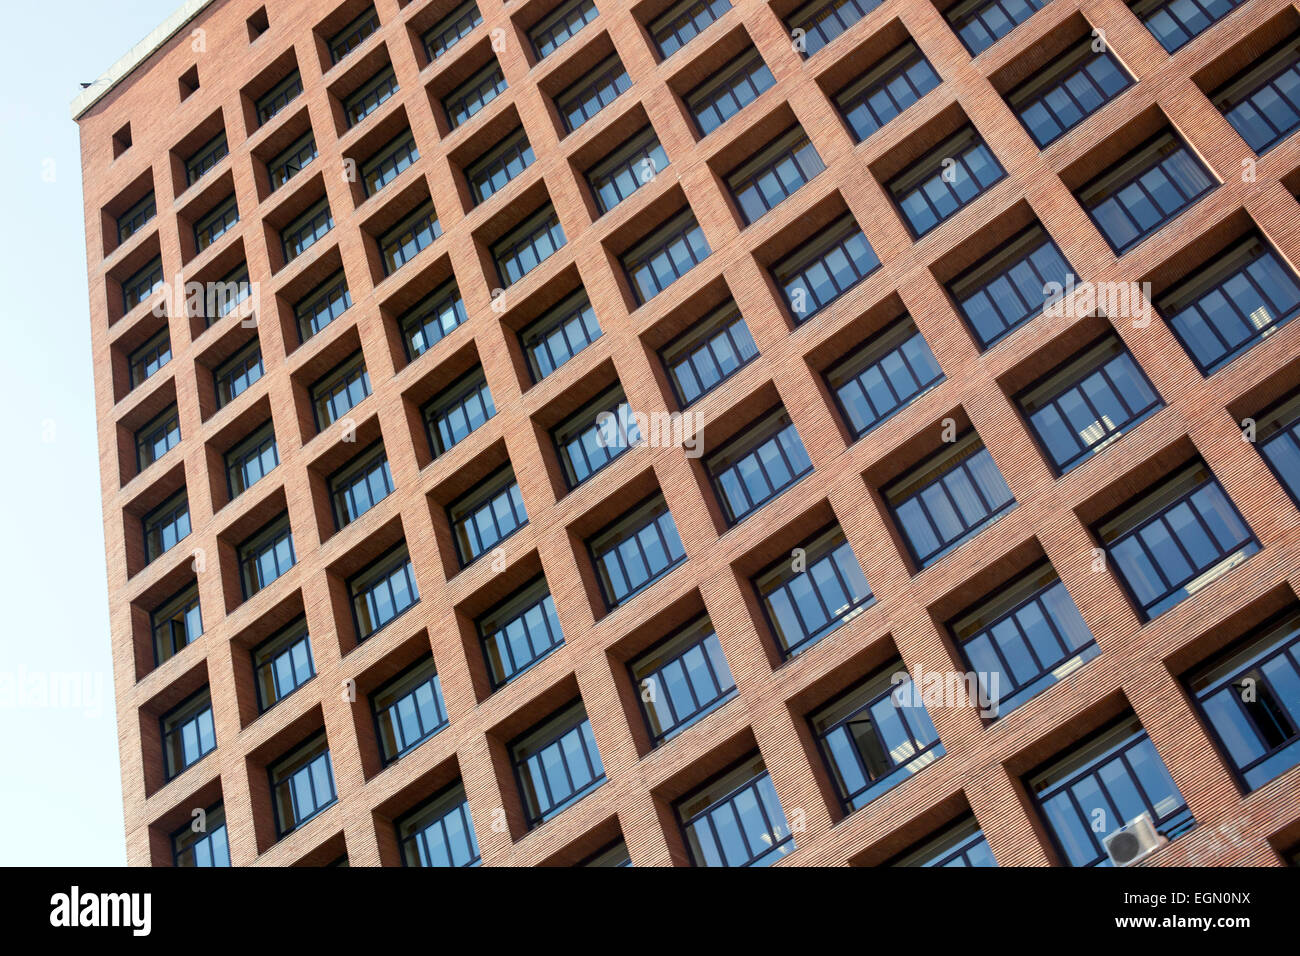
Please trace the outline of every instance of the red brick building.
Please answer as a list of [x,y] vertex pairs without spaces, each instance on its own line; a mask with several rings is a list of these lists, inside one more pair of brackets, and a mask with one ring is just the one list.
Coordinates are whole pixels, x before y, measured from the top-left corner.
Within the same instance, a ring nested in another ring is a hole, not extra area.
[[[1277,0],[1170,7],[1119,0],[984,1],[350,0],[328,3],[193,0],[78,99],[106,539],[128,857],[133,865],[475,862],[493,865],[948,862],[1061,865],[1104,861],[1107,838],[1145,812],[1159,838],[1150,864],[1281,865],[1300,844],[1300,562],[1300,321],[1299,121],[1300,9]],[[1056,282],[1081,288],[1043,312]]]

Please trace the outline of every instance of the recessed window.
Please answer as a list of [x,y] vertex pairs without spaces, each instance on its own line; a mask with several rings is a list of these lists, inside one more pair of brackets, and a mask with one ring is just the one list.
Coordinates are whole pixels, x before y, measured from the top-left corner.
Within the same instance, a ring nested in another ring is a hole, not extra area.
[[1134,715],[1078,744],[1066,755],[1026,780],[1032,798],[1038,806],[1064,864],[1079,867],[1111,865],[1102,841],[1110,834],[1146,813],[1159,833],[1172,840],[1194,827],[1195,820],[1151,741]]
[[214,373],[218,408],[223,408],[263,376],[263,366],[259,342],[255,339],[218,367]]
[[750,225],[791,195],[825,168],[819,156],[801,127],[795,126],[760,150],[757,154],[728,173],[725,178],[726,184],[738,206],[745,225]]
[[131,388],[137,387],[171,361],[172,356],[170,342],[169,330],[165,327],[130,354],[128,361]]
[[1117,255],[1122,255],[1188,208],[1217,185],[1213,176],[1177,135],[1167,131],[1142,145],[1078,190],[1077,198]]
[[112,138],[113,155],[115,159],[121,156],[132,144],[131,128],[130,123],[126,123]]
[[751,46],[747,51],[734,58],[684,96],[686,104],[702,135],[707,135],[737,113],[775,83],[774,78],[757,50]]
[[453,129],[463,124],[480,111],[507,89],[506,81],[499,65],[495,59],[454,90],[442,101],[450,125]]
[[344,272],[340,269],[304,297],[294,308],[301,342],[305,342],[320,332],[351,307],[352,302],[350,292]]
[[891,865],[898,867],[996,867],[997,863],[978,823],[972,816],[945,829],[943,833],[927,841],[917,849],[908,853]]
[[886,185],[914,238],[920,238],[964,208],[1007,175],[973,127],[967,127],[933,148],[910,164],[907,169]]
[[196,64],[181,74],[181,79],[179,79],[179,86],[181,86],[181,100],[182,102],[188,99],[199,91],[199,66]]
[[946,11],[944,15],[972,56],[977,56],[1046,5],[1050,0],[965,0],[956,4]]
[[252,291],[252,287],[246,262],[242,262],[216,282],[207,283],[207,293],[204,309],[205,327],[209,328],[218,321],[223,318],[248,298]]
[[815,535],[788,556],[758,575],[753,582],[784,659],[801,653],[858,615],[875,600],[853,551],[839,526],[835,525]]
[[1190,675],[1187,682],[1201,714],[1247,792],[1255,790],[1300,763],[1300,612],[1292,611],[1265,626]]
[[1262,154],[1291,134],[1300,124],[1300,41],[1293,39],[1257,62],[1223,88],[1210,96],[1211,100],[1256,154]]
[[171,836],[173,865],[177,867],[230,867],[230,861],[226,825],[223,805],[219,803],[215,806],[207,808],[203,815],[201,828],[197,829],[198,820],[192,820]]
[[455,382],[424,408],[423,413],[435,455],[444,454],[495,415],[496,409],[483,371],[480,366]]
[[652,182],[657,174],[669,165],[669,160],[652,127],[648,125],[628,139],[607,157],[588,170],[585,175],[602,214],[608,212],[642,186]]
[[620,839],[574,866],[589,867],[629,867],[633,865],[624,839]]
[[831,304],[877,269],[881,263],[850,213],[846,213],[819,233],[811,237],[795,251],[772,266],[771,271],[796,322],[803,323]]
[[902,533],[913,561],[918,569],[925,569],[1016,506],[1015,499],[979,435],[972,429],[910,470],[881,492]]
[[1055,570],[1047,563],[1028,570],[949,624],[961,653],[980,681],[984,705],[997,716],[1004,716],[1088,662],[1100,652],[1091,633]]
[[376,154],[361,165],[361,179],[367,197],[372,196],[412,165],[420,158],[412,132],[408,129],[383,146]]
[[754,756],[678,801],[675,806],[694,865],[702,867],[732,867],[767,866],[777,862],[795,849],[795,841],[770,776],[761,757]]
[[553,817],[605,781],[604,769],[582,700],[578,700],[511,743],[508,748],[515,770],[530,828],[537,826]]
[[463,785],[457,782],[395,821],[395,825],[404,867],[459,867],[480,865],[480,854]]
[[643,305],[683,276],[710,255],[711,251],[692,210],[686,209],[664,223],[622,255],[620,261],[632,284],[639,305]]
[[551,432],[570,488],[576,487],[642,440],[639,429],[621,386],[614,385],[570,416]]
[[122,281],[123,313],[128,313],[138,305],[149,299],[155,291],[164,285],[164,275],[161,256],[155,258],[138,271]]
[[726,0],[680,0],[650,22],[648,29],[662,58],[668,58],[731,9],[731,4]]
[[758,350],[744,320],[733,302],[728,302],[711,312],[660,350],[661,357],[668,371],[677,400],[685,408],[721,384],[759,355]]
[[265,7],[260,7],[253,15],[248,18],[246,22],[250,43],[256,40],[269,29],[269,19]]
[[227,136],[224,130],[196,150],[185,162],[187,185],[191,186],[212,169],[228,154]]
[[465,173],[476,203],[482,203],[523,173],[534,162],[535,156],[523,127],[518,127],[495,145],[485,154],[467,167]]
[[454,10],[424,34],[421,39],[430,61],[434,60],[448,51],[482,22],[482,17],[474,0],[470,0]]
[[156,417],[145,424],[136,433],[137,466],[139,471],[143,471],[181,441],[181,434],[177,406],[173,404]]
[[613,54],[598,63],[584,76],[555,97],[556,106],[564,123],[566,131],[572,133],[587,122],[622,93],[631,87],[631,81],[617,55]]
[[813,467],[788,413],[781,406],[733,437],[705,457],[704,465],[729,525],[736,524],[812,471]]
[[331,762],[325,731],[321,731],[268,767],[275,817],[277,837],[282,837],[299,828],[337,801]]
[[413,307],[402,314],[398,321],[409,358],[413,360],[426,352],[462,324],[468,320],[467,312],[455,281],[451,280],[432,291]]
[[370,694],[383,763],[387,765],[408,753],[447,725],[448,719],[433,658],[428,656]]
[[1133,12],[1168,53],[1172,54],[1213,25],[1241,4],[1245,0],[1136,0],[1129,4]]
[[602,593],[609,611],[619,607],[656,582],[686,560],[686,553],[663,495],[658,493],[651,498],[626,513],[611,525],[588,540],[588,547],[597,572]]
[[481,642],[493,690],[497,689],[550,654],[565,642],[547,582],[540,575],[474,622]]
[[1296,396],[1282,403],[1258,418],[1256,429],[1256,447],[1293,500],[1300,506],[1300,396]]
[[881,0],[812,0],[799,7],[785,19],[786,24],[798,44],[795,48],[806,57],[811,57],[880,5]]
[[443,233],[432,200],[427,200],[378,238],[385,276],[390,275],[429,246]]
[[1300,282],[1291,269],[1258,234],[1252,234],[1213,257],[1192,275],[1157,298],[1154,304],[1204,376],[1211,375],[1276,331],[1300,313]]
[[735,683],[710,619],[703,617],[682,628],[633,661],[629,668],[653,742],[657,746],[669,740],[736,696]]
[[186,492],[182,489],[146,515],[142,521],[145,545],[146,563],[151,562],[167,552],[191,533],[190,517]]
[[166,780],[172,779],[214,750],[217,746],[210,692],[205,688],[160,718]]
[[362,353],[358,351],[313,385],[310,390],[318,428],[322,431],[343,417],[371,393],[371,384]]
[[1164,406],[1162,401],[1140,367],[1114,334],[1109,335],[1054,370],[1042,381],[1017,397],[1016,401],[1057,474],[1063,474],[1082,463]]
[[288,224],[281,232],[281,239],[284,259],[286,264],[294,260],[327,234],[335,225],[327,197],[323,197]]
[[512,468],[506,466],[484,480],[473,490],[448,506],[447,511],[455,542],[458,559],[462,568],[498,545],[529,522],[520,490]]
[[355,126],[376,110],[399,89],[394,71],[390,64],[344,99],[343,106],[344,114],[349,128]]
[[523,329],[519,334],[534,382],[539,382],[597,339],[603,333],[585,290],[580,289]]
[[337,525],[341,529],[365,514],[394,490],[394,484],[386,452],[381,443],[376,443],[329,478],[328,485]]
[[126,242],[129,238],[137,233],[149,222],[153,220],[156,214],[155,193],[151,190],[148,194],[116,218],[116,224],[119,244]]
[[274,191],[287,183],[315,159],[319,155],[313,133],[309,131],[273,158],[268,162],[268,171],[271,191]]
[[150,622],[156,664],[160,665],[182,650],[200,636],[203,630],[198,588],[196,583],[192,583],[165,601],[150,614]]
[[286,697],[316,675],[306,620],[300,618],[255,647],[251,652],[254,676],[257,692],[259,712],[264,712],[276,703]]
[[491,253],[503,285],[508,286],[520,280],[566,244],[566,237],[552,205],[548,203],[509,232],[492,246]]
[[1096,526],[1095,531],[1122,583],[1130,594],[1143,620],[1151,620],[1193,595],[1261,549],[1259,543],[1209,469],[1203,463],[1194,463],[1164,481]]
[[380,24],[378,16],[374,8],[370,6],[331,37],[328,43],[332,64],[336,64],[358,47],[372,34],[379,29]]
[[402,544],[379,559],[372,565],[349,580],[347,585],[353,608],[359,640],[366,639],[420,600],[412,565],[406,545]]
[[836,790],[846,813],[859,809],[936,761],[945,752],[922,700],[922,695],[900,662],[879,672],[811,715],[810,722],[835,783]]
[[202,252],[239,222],[239,212],[234,192],[194,223],[194,234],[197,251]]
[[1006,95],[1007,102],[1040,148],[1044,148],[1081,122],[1130,86],[1133,81],[1108,48],[1096,50],[1093,37],[1085,37]]
[[236,550],[239,564],[244,598],[248,599],[271,584],[295,565],[296,559],[288,512],[276,518],[238,546]]
[[987,349],[1041,313],[1048,304],[1058,299],[1074,282],[1074,271],[1054,241],[1040,225],[1035,224],[1014,236],[949,282],[948,289],[981,348]]
[[944,380],[944,374],[927,343],[910,316],[904,316],[830,368],[825,375],[837,403],[855,438],[859,438]]
[[599,15],[593,0],[567,0],[557,9],[545,16],[529,29],[528,36],[539,60],[543,59],[558,48]]
[[276,467],[279,463],[278,449],[272,423],[268,422],[226,452],[225,461],[229,493],[232,500],[237,497]]
[[838,93],[834,101],[851,128],[857,141],[863,141],[940,84],[942,80],[914,42],[908,41],[868,70],[865,74]]
[[304,90],[300,72],[295,68],[291,73],[258,98],[255,105],[259,124],[265,124],[278,114]]

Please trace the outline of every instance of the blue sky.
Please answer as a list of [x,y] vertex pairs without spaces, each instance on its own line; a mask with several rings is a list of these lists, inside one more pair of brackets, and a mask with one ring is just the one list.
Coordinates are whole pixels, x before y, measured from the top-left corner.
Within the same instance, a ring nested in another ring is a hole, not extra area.
[[6,429],[0,484],[0,584],[4,613],[0,623],[0,865],[124,865],[125,857],[112,678],[91,365],[78,133],[68,108],[83,81],[92,81],[179,5],[181,0],[66,0],[56,8],[40,3],[6,5],[11,43],[0,63],[0,271],[2,340],[0,394]]

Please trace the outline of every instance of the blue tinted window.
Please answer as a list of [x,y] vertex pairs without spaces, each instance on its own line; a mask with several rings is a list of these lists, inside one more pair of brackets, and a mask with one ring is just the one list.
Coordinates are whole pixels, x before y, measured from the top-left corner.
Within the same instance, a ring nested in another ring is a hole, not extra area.
[[795,849],[795,841],[770,776],[761,759],[750,759],[734,770],[678,802],[677,812],[683,827],[694,864],[703,867],[732,867],[767,866],[777,862]]
[[668,506],[659,495],[620,518],[615,525],[591,539],[589,545],[606,602],[610,608],[618,607],[658,580],[687,558]]
[[909,41],[886,57],[863,76],[838,93],[835,101],[860,143],[941,83],[940,77],[915,44]]
[[1019,404],[1055,471],[1062,474],[1077,466],[1162,407],[1163,403],[1136,362],[1115,336],[1109,336],[1053,372],[1042,382],[1022,395]]
[[1097,532],[1114,568],[1132,596],[1144,620],[1155,618],[1259,550],[1258,542],[1216,480],[1204,465],[1196,464],[1170,478],[1116,516],[1098,526]]
[[1215,186],[1215,180],[1179,138],[1171,133],[1165,133],[1135,151],[1078,191],[1078,199],[1118,256],[1122,255],[1191,205]]
[[944,379],[944,375],[926,341],[910,317],[904,317],[827,371],[827,379],[855,437],[860,437]]
[[998,592],[952,623],[952,632],[969,666],[978,675],[983,699],[978,703],[987,716],[1004,716],[1099,654],[1094,638],[1065,587],[1050,566],[1034,569],[999,588]]
[[811,724],[832,773],[836,788],[846,811],[857,810],[926,767],[945,752],[917,689],[899,664],[872,677],[812,715]]
[[1072,753],[1028,780],[1030,791],[1066,864],[1072,866],[1110,866],[1103,842],[1107,836],[1146,813],[1159,833],[1173,840],[1194,826],[1192,815],[1145,731],[1134,717],[1076,747]]
[[1300,283],[1288,265],[1260,238],[1252,236],[1216,255],[1189,278],[1159,298],[1155,304],[1204,376],[1212,374],[1263,340],[1300,313]]
[[855,555],[839,527],[835,526],[802,545],[797,552],[799,560],[787,558],[758,576],[754,582],[782,656],[789,657],[801,653],[853,618],[875,600]]
[[900,480],[884,490],[883,494],[901,530],[917,568],[927,568],[1015,505],[1015,499],[993,460],[973,430],[915,468]]

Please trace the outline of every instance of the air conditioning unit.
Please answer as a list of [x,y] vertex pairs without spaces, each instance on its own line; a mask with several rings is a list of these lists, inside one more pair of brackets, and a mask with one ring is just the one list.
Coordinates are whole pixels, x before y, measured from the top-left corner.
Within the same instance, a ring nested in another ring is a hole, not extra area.
[[1104,847],[1113,865],[1120,867],[1131,866],[1141,861],[1166,844],[1168,840],[1157,832],[1149,813],[1143,813],[1129,822],[1123,827],[1104,838]]

